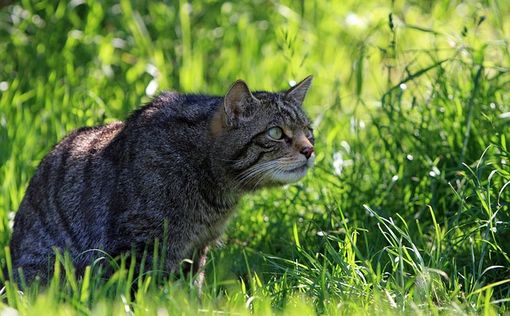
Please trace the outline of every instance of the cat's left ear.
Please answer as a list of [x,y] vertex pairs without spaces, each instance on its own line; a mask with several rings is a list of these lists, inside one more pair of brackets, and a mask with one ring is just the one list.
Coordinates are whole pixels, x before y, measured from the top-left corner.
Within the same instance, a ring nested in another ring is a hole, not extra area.
[[313,77],[314,76],[310,75],[300,82],[294,86],[289,89],[285,94],[286,99],[292,99],[296,101],[299,105],[302,105],[303,103],[308,90],[310,87]]

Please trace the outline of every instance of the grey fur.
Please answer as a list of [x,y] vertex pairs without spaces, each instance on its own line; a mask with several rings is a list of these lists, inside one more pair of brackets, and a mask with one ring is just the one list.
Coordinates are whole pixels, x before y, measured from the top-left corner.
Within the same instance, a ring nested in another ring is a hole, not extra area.
[[[182,260],[191,257],[194,251],[205,256],[208,245],[219,237],[242,195],[257,188],[295,181],[302,177],[313,163],[313,156],[308,159],[299,152],[306,146],[313,151],[313,137],[301,103],[311,82],[309,78],[291,90],[279,93],[261,92],[251,93],[244,82],[239,81],[234,84],[225,97],[163,93],[149,104],[134,112],[126,121],[90,128],[81,128],[64,138],[41,162],[29,185],[15,218],[14,230],[10,244],[14,269],[22,268],[26,279],[30,282],[37,274],[45,281],[52,270],[55,249],[68,250],[79,273],[94,259],[94,252],[88,249],[100,249],[114,256],[134,250],[137,254],[151,248],[155,239],[163,235],[163,223],[168,222],[168,247],[166,251],[166,271],[175,272]],[[269,138],[266,131],[273,126],[280,126],[287,135],[284,139],[276,140]]]

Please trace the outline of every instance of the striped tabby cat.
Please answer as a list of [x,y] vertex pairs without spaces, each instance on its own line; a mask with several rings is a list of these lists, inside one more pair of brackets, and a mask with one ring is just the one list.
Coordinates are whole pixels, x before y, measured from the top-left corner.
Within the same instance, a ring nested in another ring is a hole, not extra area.
[[[304,177],[314,160],[314,140],[310,123],[301,106],[313,78],[308,77],[288,91],[276,93],[266,92],[251,92],[245,82],[236,80],[225,97],[171,93],[163,93],[149,104],[136,111],[125,121],[102,126],[78,129],[59,142],[42,161],[31,181],[16,215],[11,243],[13,266],[18,272],[21,267],[25,280],[32,281],[37,275],[44,283],[52,272],[56,249],[68,251],[79,274],[98,254],[90,249],[101,249],[114,257],[127,252],[143,253],[144,249],[151,249],[156,237],[160,239],[165,228],[168,234],[165,270],[174,273],[183,259],[189,258],[195,253],[201,256],[193,270],[198,271],[204,263],[208,245],[219,237],[241,196],[258,188],[295,182]],[[151,259],[150,253],[147,258],[149,267]]]

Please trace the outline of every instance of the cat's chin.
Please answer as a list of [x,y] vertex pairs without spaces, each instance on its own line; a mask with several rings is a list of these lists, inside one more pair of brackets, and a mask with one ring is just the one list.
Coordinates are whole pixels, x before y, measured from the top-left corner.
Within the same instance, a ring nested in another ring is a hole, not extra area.
[[307,173],[308,169],[313,168],[315,158],[315,154],[311,154],[313,155],[307,161],[300,165],[286,170],[279,169],[279,170],[271,174],[271,182],[278,184],[288,184],[296,182],[302,179]]
[[288,184],[296,182],[302,179],[306,174],[309,168],[306,164],[299,167],[289,170],[281,171],[281,170],[272,174],[271,177],[272,182],[274,182],[280,184]]

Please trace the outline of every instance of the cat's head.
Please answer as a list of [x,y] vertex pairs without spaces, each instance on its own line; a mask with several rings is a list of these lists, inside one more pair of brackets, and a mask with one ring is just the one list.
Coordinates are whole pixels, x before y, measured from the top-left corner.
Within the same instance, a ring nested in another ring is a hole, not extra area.
[[223,104],[216,113],[211,123],[211,132],[216,143],[221,150],[217,154],[217,159],[222,162],[226,170],[240,187],[250,190],[261,187],[295,182],[303,178],[314,163],[314,137],[310,122],[303,109],[303,102],[313,78],[310,76],[286,91],[274,93],[268,92],[251,92],[246,83],[240,80],[235,82],[225,96]]

